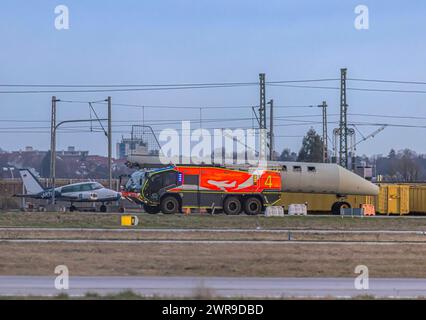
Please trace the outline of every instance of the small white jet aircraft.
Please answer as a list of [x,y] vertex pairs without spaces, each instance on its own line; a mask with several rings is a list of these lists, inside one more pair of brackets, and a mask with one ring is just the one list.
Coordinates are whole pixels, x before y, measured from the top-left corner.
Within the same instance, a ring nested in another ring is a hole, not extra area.
[[[68,184],[54,189],[56,200],[70,202],[70,207],[69,209],[71,212],[77,209],[74,205],[75,202],[101,202],[100,211],[102,212],[106,212],[107,208],[104,203],[121,200],[121,193],[104,187],[100,183],[94,182],[81,182],[83,183]],[[39,181],[29,169],[20,169],[19,171],[25,187],[27,194],[14,195],[17,197],[23,197],[37,199],[51,199],[53,194],[53,188],[44,188]]]

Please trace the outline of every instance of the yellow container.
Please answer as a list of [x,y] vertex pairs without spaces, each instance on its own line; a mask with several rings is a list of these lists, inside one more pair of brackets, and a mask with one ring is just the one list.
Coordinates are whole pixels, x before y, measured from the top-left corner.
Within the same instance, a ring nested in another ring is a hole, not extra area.
[[410,213],[410,186],[406,185],[398,184],[380,184],[379,186],[380,188],[379,195],[375,197],[371,197],[371,202],[369,203],[375,206],[377,212],[383,214],[397,214],[401,215]]
[[426,186],[424,185],[411,185],[409,190],[410,204],[410,212],[415,213],[426,213]]

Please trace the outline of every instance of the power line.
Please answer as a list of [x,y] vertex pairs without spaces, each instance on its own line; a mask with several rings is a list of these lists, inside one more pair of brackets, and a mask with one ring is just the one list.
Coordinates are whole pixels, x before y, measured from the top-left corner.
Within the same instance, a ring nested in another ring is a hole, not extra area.
[[[148,84],[0,84],[0,87],[23,87],[46,88],[117,88],[148,87],[180,87],[207,86],[205,87],[214,86],[239,86],[258,85],[258,82],[209,82],[205,83],[188,83]],[[281,83],[296,83],[315,82],[319,82],[334,81],[339,80],[336,78],[322,78],[318,79],[308,79],[288,80],[266,81],[266,84]]]
[[[114,103],[113,106],[133,107],[138,108],[147,108],[170,109],[223,109],[250,109],[257,106],[252,105],[228,106],[182,106],[160,105],[142,105],[132,104]],[[292,106],[288,105],[284,105],[282,106],[278,106],[275,108],[311,108],[314,106],[312,105],[296,105]]]
[[[164,88],[187,87],[205,87],[228,86],[250,86],[258,85],[258,82],[203,82],[201,83],[169,83],[161,84],[157,83],[153,84],[134,84],[130,83],[124,84],[4,84],[0,84],[0,87],[33,88],[157,88],[155,87]],[[404,84],[425,85],[426,82],[422,81],[393,80],[360,78],[348,78],[349,81],[366,82],[385,83]],[[300,83],[323,82],[337,81],[341,79],[338,78],[320,78],[316,79],[304,79],[286,80],[266,81],[266,85],[271,85],[291,83]]]
[[[175,83],[157,84],[159,83],[151,84],[134,84],[130,83],[124,84],[4,84],[0,84],[0,87],[23,88],[123,88],[127,89],[134,88],[160,88],[164,89],[182,87],[206,87],[229,86],[251,86],[258,85],[258,82],[205,82],[203,83]],[[363,82],[386,83],[403,84],[426,85],[426,82],[421,81],[394,80],[359,78],[348,78],[349,81]],[[337,81],[341,79],[338,78],[321,78],[317,79],[282,80],[272,81],[266,81],[266,85],[273,85],[291,83],[300,83],[323,82]]]
[[[411,90],[393,89],[365,88],[347,87],[346,90],[355,91],[376,92],[400,93],[406,93],[425,94],[426,90]],[[276,84],[271,84],[271,86],[287,87],[296,88],[315,89],[336,90],[340,90],[340,88],[338,87],[322,86],[312,86],[298,85]]]
[[[72,84],[68,85],[62,84],[0,84],[0,87],[25,88],[59,88],[60,90],[16,90],[12,91],[8,90],[4,91],[0,91],[0,94],[27,94],[50,93],[84,93],[107,92],[121,92],[144,91],[172,90],[193,89],[220,88],[243,87],[259,85],[257,82],[222,82],[220,83],[202,83],[180,84],[116,84],[110,85],[102,84],[90,85],[86,84],[84,85]],[[309,79],[305,80],[284,80],[267,82],[270,84],[297,83],[316,82],[331,81],[336,79]],[[89,89],[82,89],[62,90],[64,88],[91,88]]]
[[[167,124],[173,121],[172,123],[179,123],[185,121],[198,122],[199,118],[190,119],[184,118],[182,119],[145,119],[150,123]],[[230,121],[248,121],[253,119],[248,117],[244,118],[238,117],[240,118],[204,118],[203,121],[215,122]],[[320,117],[320,115],[290,115],[288,116],[278,116],[273,118],[275,119],[285,121],[289,121],[290,119],[301,118],[313,118]],[[49,120],[30,120],[8,119],[9,120],[2,119],[0,122],[11,123],[49,123]],[[114,123],[127,123],[131,124],[137,122],[137,120],[134,119],[130,120],[117,120],[111,121]],[[95,119],[93,119],[93,122],[99,122]],[[337,116],[337,114],[330,114],[333,116]],[[21,128],[27,128],[26,126]]]
[[[11,123],[50,123],[50,120],[33,120],[11,119],[0,119],[0,122]],[[302,114],[300,115],[296,115],[276,116],[273,118],[279,120],[283,119],[304,118],[314,118],[321,117],[321,115],[315,114]],[[146,119],[146,121],[151,122],[179,121],[197,121],[200,119],[195,117],[194,119]],[[229,118],[204,118],[204,120],[230,121],[239,120],[246,121],[253,118],[233,118],[229,120]],[[136,119],[126,120],[113,120],[112,123],[135,123],[139,121]],[[329,114],[329,116],[337,116],[340,114]],[[96,122],[95,118],[92,122]],[[358,115],[357,113],[352,115]],[[418,118],[413,116],[412,118]]]
[[[415,128],[426,128],[426,125],[416,125],[404,124],[390,123],[362,122],[352,122],[348,125],[367,126],[385,126],[392,127]],[[50,128],[46,126],[44,127],[14,127],[0,128],[0,132],[23,132],[23,130],[30,132],[35,132],[34,129],[46,129]],[[321,121],[306,121],[300,120],[300,122],[284,124],[277,124],[276,126],[280,127],[293,126],[302,126],[308,124],[321,124]],[[232,127],[206,127],[202,129],[252,129],[251,126],[237,126]],[[77,130],[85,127],[82,126],[74,126],[72,127],[58,129],[58,133],[60,131],[64,132],[65,131],[76,132],[72,130]],[[103,132],[101,127],[94,127],[93,129]],[[337,121],[332,121],[328,123],[336,124],[339,122]],[[118,125],[117,127],[129,127],[126,125]],[[153,130],[156,132],[161,132],[161,130]],[[180,128],[172,128],[176,130],[180,130]],[[176,122],[174,123],[178,124],[181,122]],[[163,125],[162,123],[158,125]],[[125,132],[130,132],[129,130]]]
[[[128,107],[143,108],[148,108],[171,109],[228,109],[250,109],[258,106],[252,105],[246,105],[216,106],[208,106],[204,105],[198,106],[192,106],[162,105],[145,105],[141,104],[119,103],[113,103],[113,107],[116,106]],[[60,102],[67,103],[87,104],[85,103],[107,104],[102,100],[95,102],[75,100],[61,100]],[[282,105],[280,106],[276,106],[276,108],[312,108],[316,105]]]
[[46,93],[50,94],[65,93],[94,93],[117,92],[126,92],[149,91],[157,91],[176,90],[199,89],[221,88],[242,87],[249,85],[219,85],[215,86],[186,86],[164,87],[154,87],[132,88],[126,88],[120,89],[116,88],[110,89],[91,89],[81,90],[83,89],[77,90],[26,90],[4,91],[0,91],[0,94],[35,94]]
[[418,119],[422,120],[426,119],[426,117],[418,116],[411,116],[393,115],[375,114],[356,113],[352,113],[348,115],[354,116],[358,116],[375,117],[385,118],[402,119],[412,119],[416,120]]
[[[51,88],[47,90],[10,90],[0,91],[0,93],[7,94],[58,93],[83,93],[106,92],[121,92],[144,91],[171,90],[201,89],[214,88],[227,88],[238,87],[257,86],[259,82],[213,82],[209,83],[192,83],[154,84],[0,84],[0,87],[9,88]],[[311,79],[266,81],[265,84],[271,86],[278,86],[296,88],[339,90],[339,87],[329,86],[298,85],[293,83],[304,83],[327,82],[340,80],[337,78],[319,78],[317,79]],[[426,82],[420,81],[387,80],[381,79],[355,78],[351,78],[347,80],[358,82],[381,83],[421,85],[425,85]],[[425,94],[425,90],[388,89],[384,88],[364,88],[348,87],[347,90],[360,91],[402,93],[408,93]],[[61,90],[69,88],[72,90]]]
[[252,82],[224,82],[222,83],[207,83],[169,84],[0,84],[0,87],[37,88],[145,88],[158,87],[162,88],[173,87],[186,87],[201,86],[205,87],[214,86],[241,86],[254,85],[258,83]]
[[353,122],[350,124],[361,126],[382,126],[393,127],[412,128],[426,128],[426,125],[414,125],[404,124],[386,123],[361,123]]
[[425,90],[408,90],[390,89],[379,89],[361,88],[347,88],[347,90],[356,91],[376,92],[380,92],[399,93],[410,93],[421,94],[425,94],[426,92]]
[[353,81],[366,82],[386,83],[405,84],[424,85],[426,85],[426,82],[418,81],[411,81],[393,80],[374,79],[373,79],[351,78],[347,80]]
[[[51,128],[47,126],[27,126],[25,127],[6,127],[0,128],[0,132],[4,133],[23,132],[42,132],[39,130],[47,129]],[[86,126],[73,125],[75,126],[58,129],[58,132],[77,132],[82,129],[87,128]],[[277,124],[277,127],[298,126],[303,126],[307,124],[317,124],[321,122],[318,122],[311,121],[307,123],[303,122],[299,122],[286,124]],[[252,126],[234,126],[230,127],[206,127],[202,129],[252,129]],[[103,132],[102,127],[92,127],[92,130],[99,130],[99,132]],[[128,128],[128,125],[116,125],[113,127],[124,127]],[[159,123],[155,124],[151,124],[152,126],[159,125],[164,125],[164,123]],[[170,122],[169,124],[179,124],[182,122]],[[181,128],[172,128],[179,131]],[[161,130],[153,130],[156,132],[161,132]],[[82,133],[87,131],[83,130]],[[130,130],[125,132],[131,132]]]
[[[50,134],[50,131],[47,130],[43,131],[28,130],[24,131],[1,131],[1,129],[0,128],[0,133],[4,133],[23,134]],[[70,133],[74,134],[79,133],[103,133],[103,131],[102,130],[92,131],[88,129],[89,130],[78,130],[62,131],[59,133]],[[305,136],[301,135],[275,135],[275,137],[284,138],[302,138]],[[113,130],[112,133],[119,134],[130,134],[132,130]],[[230,129],[228,128],[213,128],[216,129]]]
[[[291,115],[289,116],[280,116],[274,117],[277,121],[292,122],[290,125],[303,124],[317,124],[321,123],[321,121],[297,119],[300,118],[313,118],[320,117],[320,115]],[[153,126],[160,126],[176,124],[180,124],[184,121],[189,121],[193,123],[199,123],[200,119],[198,117],[193,119],[147,119],[147,123]],[[411,119],[415,120],[419,119],[424,120],[426,117],[415,116],[389,115],[378,114],[356,113],[351,113],[350,116],[375,117],[379,117],[397,119]],[[237,118],[203,118],[203,123],[211,123],[232,122],[239,121],[243,122],[253,120],[249,117],[243,118],[242,116]],[[48,129],[48,126],[14,126],[12,127],[6,127],[0,128],[2,130],[37,129]],[[47,120],[24,120],[10,119],[8,120],[0,120],[1,122],[14,123],[47,123]],[[114,127],[128,127],[128,124],[138,122],[135,120],[116,120],[112,122],[115,123]],[[369,125],[375,126],[379,125],[400,126],[401,124],[378,123],[366,122],[354,122],[354,124]],[[82,125],[75,125],[73,126],[64,128],[61,130],[80,128],[85,128],[88,126]],[[418,127],[416,125],[402,124],[402,126]],[[338,114],[330,114],[330,116],[338,116]],[[337,123],[337,121],[332,121],[329,123]],[[94,118],[93,122],[97,122]],[[283,124],[284,126],[289,124]]]
[[103,100],[89,101],[73,100],[61,100],[57,102],[67,103],[84,104],[88,104],[90,103],[95,104],[99,104],[101,103],[107,105],[107,102],[106,104],[105,99],[101,99]]

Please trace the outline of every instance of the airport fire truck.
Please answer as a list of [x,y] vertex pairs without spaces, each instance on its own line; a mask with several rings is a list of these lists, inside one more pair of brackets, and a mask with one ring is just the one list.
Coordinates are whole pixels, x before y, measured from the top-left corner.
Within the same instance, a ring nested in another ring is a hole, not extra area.
[[124,188],[122,195],[128,199],[143,205],[145,211],[152,214],[160,212],[167,214],[177,213],[189,208],[203,208],[211,212],[217,212],[222,211],[229,215],[236,215],[244,212],[249,215],[255,215],[260,213],[268,206],[276,204],[279,200],[282,187],[280,171],[272,169],[226,167],[222,166],[174,165],[165,168],[146,170],[139,170],[132,175]]

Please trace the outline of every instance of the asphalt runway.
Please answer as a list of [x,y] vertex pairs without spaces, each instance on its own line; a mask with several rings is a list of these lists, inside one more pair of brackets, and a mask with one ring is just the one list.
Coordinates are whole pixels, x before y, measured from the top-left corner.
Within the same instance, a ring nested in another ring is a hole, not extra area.
[[276,298],[283,297],[307,297],[318,298],[325,297],[348,298],[365,295],[378,297],[401,298],[426,297],[426,279],[369,279],[369,289],[359,290],[355,289],[354,278],[274,278],[232,277],[69,277],[69,290],[57,290],[54,286],[54,277],[30,276],[0,276],[0,296],[24,296],[31,295],[52,296],[62,293],[66,293],[71,296],[81,296],[89,292],[102,295],[121,292],[127,290],[131,290],[135,293],[145,296],[191,297],[203,292],[212,296],[227,297],[255,297],[259,298],[266,297]]

